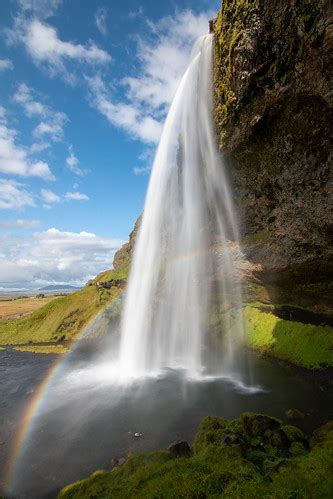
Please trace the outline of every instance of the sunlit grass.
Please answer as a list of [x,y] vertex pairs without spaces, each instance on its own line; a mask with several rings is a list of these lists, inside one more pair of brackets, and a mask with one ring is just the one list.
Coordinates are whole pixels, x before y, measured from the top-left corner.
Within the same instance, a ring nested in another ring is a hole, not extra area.
[[292,321],[283,320],[268,312],[263,312],[254,306],[246,306],[244,312],[246,339],[247,344],[252,348],[264,353],[306,368],[321,368],[329,366],[333,366],[333,328],[329,326],[319,326]]
[[8,321],[0,324],[0,344],[16,344],[50,342],[71,340],[79,336],[82,330],[97,313],[114,300],[119,295],[121,291],[114,286],[110,289],[94,286],[86,287],[79,291],[53,300],[49,303],[36,311],[26,318],[13,321]]
[[62,355],[67,353],[69,350],[69,348],[63,345],[26,345],[24,346],[19,346],[14,348],[14,350],[22,352],[28,352],[40,354],[58,354]]

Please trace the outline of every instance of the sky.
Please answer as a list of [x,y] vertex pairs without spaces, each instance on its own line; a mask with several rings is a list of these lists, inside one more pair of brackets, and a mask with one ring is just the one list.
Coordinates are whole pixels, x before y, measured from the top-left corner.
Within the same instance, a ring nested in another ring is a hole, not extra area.
[[208,20],[216,15],[219,5],[218,0],[40,0],[1,0],[0,33],[0,289],[37,288],[49,284],[67,283],[80,286],[101,271],[112,267],[113,254],[127,239],[136,219],[142,211],[152,163],[167,112],[180,79],[188,63],[192,46],[197,38],[208,31]]

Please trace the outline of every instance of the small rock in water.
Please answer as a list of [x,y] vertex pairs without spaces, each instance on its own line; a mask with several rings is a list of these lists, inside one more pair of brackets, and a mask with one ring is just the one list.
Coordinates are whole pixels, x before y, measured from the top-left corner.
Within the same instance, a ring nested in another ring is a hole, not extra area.
[[297,420],[304,419],[305,416],[304,413],[303,413],[297,409],[289,409],[286,413],[287,418],[291,420]]
[[168,450],[170,454],[174,457],[190,457],[191,453],[191,450],[189,444],[185,441],[177,441],[169,445]]
[[143,437],[143,434],[139,432],[136,432],[135,434],[134,432],[134,436],[135,438],[139,438]]

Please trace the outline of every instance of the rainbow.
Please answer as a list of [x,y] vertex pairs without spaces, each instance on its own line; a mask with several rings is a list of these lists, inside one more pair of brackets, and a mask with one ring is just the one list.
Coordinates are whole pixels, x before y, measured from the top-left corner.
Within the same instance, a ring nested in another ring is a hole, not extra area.
[[12,485],[15,477],[17,466],[27,446],[27,443],[32,432],[39,413],[43,403],[46,399],[50,385],[56,375],[59,374],[71,352],[69,352],[65,357],[59,360],[57,359],[49,369],[44,379],[40,384],[25,408],[19,424],[19,429],[15,436],[14,440],[12,444],[8,462],[5,468],[4,479],[5,490],[10,491]]

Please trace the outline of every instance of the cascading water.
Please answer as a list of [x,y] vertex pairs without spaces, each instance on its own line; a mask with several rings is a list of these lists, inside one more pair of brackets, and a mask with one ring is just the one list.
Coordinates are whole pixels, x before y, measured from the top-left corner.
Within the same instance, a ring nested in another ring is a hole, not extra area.
[[240,309],[241,299],[240,287],[237,279],[235,242],[238,234],[234,210],[226,174],[216,147],[213,123],[212,67],[213,35],[206,35],[198,40],[194,47],[189,66],[182,79],[168,114],[153,166],[145,204],[143,218],[136,244],[122,320],[119,367],[124,376],[134,377],[157,373],[166,368],[183,368],[192,376],[201,376],[208,372],[204,354],[207,350],[208,326],[214,314],[218,315],[223,339],[223,354],[220,361],[223,372],[232,369],[233,357],[239,340],[242,336],[242,319],[240,313],[232,315],[231,310]]

